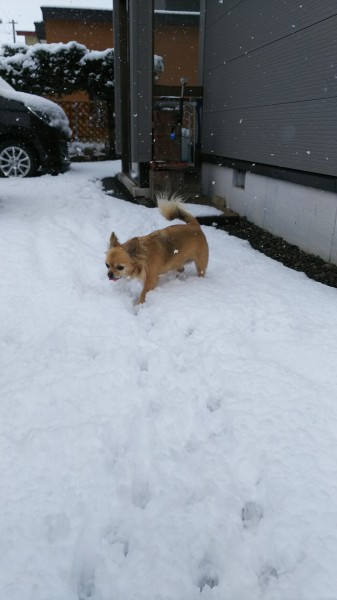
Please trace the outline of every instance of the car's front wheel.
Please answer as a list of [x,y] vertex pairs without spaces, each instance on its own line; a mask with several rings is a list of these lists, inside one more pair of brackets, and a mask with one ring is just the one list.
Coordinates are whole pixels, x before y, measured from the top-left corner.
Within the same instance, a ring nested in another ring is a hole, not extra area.
[[38,166],[35,156],[32,150],[20,142],[10,141],[12,142],[4,142],[0,143],[0,176],[5,177],[25,177],[32,176],[36,173]]

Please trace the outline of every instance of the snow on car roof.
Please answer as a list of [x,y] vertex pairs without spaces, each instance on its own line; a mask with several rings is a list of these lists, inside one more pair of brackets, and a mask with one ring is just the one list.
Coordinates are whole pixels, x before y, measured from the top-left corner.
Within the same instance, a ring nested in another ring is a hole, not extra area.
[[35,111],[48,115],[52,127],[58,128],[68,134],[70,133],[69,122],[65,113],[61,107],[54,102],[50,100],[37,95],[23,92],[18,92],[0,76],[0,92],[3,97],[17,101],[22,102],[25,106],[30,108]]

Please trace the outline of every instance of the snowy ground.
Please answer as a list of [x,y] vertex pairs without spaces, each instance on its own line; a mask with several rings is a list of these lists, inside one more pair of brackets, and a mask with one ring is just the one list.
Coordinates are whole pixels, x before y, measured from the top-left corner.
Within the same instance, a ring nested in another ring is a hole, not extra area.
[[318,284],[252,250],[248,244],[212,227],[203,227],[211,248],[207,278],[198,280],[191,265],[183,276],[167,275],[139,308],[133,304],[139,290],[138,283],[108,282],[104,262],[106,246],[111,230],[115,230],[121,240],[168,225],[156,210],[130,204],[103,194],[99,178],[113,174],[119,163],[74,164],[71,172],[57,177],[48,176],[27,180],[1,180],[0,202],[1,289],[0,518],[0,600],[274,600],[337,600],[337,290]]

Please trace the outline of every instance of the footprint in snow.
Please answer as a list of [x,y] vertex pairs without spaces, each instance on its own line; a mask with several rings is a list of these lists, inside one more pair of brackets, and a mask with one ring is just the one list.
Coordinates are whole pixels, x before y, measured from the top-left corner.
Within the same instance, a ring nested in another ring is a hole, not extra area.
[[201,593],[207,585],[211,589],[219,585],[219,577],[217,573],[215,568],[209,560],[205,559],[201,563],[199,567],[200,568],[200,572],[199,576],[197,580],[197,584]]
[[131,496],[132,502],[135,506],[144,510],[150,500],[151,496],[149,485],[148,481],[135,481],[132,485],[132,489]]
[[103,538],[106,543],[112,546],[115,545],[119,546],[125,558],[129,555],[129,541],[126,535],[120,532],[116,527],[112,526],[108,526],[103,533]]
[[96,550],[98,542],[97,533],[89,516],[88,515],[86,522],[83,526],[79,534],[77,542],[74,549],[74,553],[72,569],[72,577],[74,585],[77,590],[77,596],[78,600],[92,600],[95,596],[95,586]]
[[262,570],[258,577],[259,584],[262,590],[265,590],[272,581],[278,579],[278,574],[277,570],[273,567],[269,565],[266,565]]
[[212,397],[207,400],[207,409],[212,413],[219,409],[221,407],[222,401],[220,398],[212,398]]
[[242,522],[245,529],[252,529],[256,528],[259,522],[263,517],[263,510],[262,506],[257,503],[253,501],[247,501],[243,507],[241,513]]
[[46,539],[50,544],[54,544],[62,541],[69,536],[70,530],[70,521],[65,513],[55,513],[46,515],[44,520]]
[[141,356],[138,362],[139,362],[139,370],[142,372],[147,372],[149,369],[149,362],[147,357]]

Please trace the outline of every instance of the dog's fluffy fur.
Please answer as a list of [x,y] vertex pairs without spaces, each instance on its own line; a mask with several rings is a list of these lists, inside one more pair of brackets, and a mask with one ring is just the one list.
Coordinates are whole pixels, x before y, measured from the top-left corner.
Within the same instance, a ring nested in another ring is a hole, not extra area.
[[164,196],[158,199],[158,207],[162,215],[169,220],[178,219],[184,221],[185,225],[173,225],[141,237],[135,237],[121,244],[114,233],[111,234],[109,247],[106,257],[107,274],[110,280],[116,281],[122,277],[140,279],[143,283],[143,289],[138,300],[139,304],[144,302],[147,292],[155,288],[160,275],[172,270],[183,271],[185,264],[192,261],[196,266],[198,276],[205,276],[208,260],[208,246],[206,238],[196,218],[187,212],[181,205],[183,199],[176,197],[170,200]]

